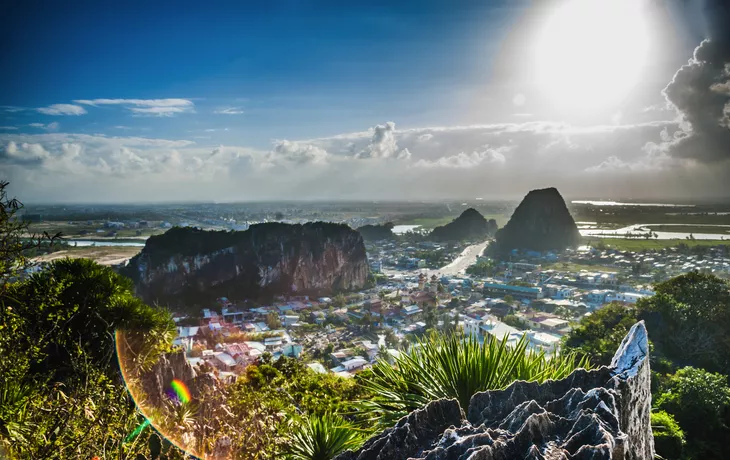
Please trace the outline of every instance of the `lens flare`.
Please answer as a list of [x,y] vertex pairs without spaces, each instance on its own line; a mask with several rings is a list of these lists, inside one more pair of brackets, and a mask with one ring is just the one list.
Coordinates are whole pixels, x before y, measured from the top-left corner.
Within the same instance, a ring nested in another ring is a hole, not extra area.
[[184,404],[188,403],[191,399],[191,395],[189,390],[187,386],[181,381],[175,378],[171,383],[172,389],[180,402]]

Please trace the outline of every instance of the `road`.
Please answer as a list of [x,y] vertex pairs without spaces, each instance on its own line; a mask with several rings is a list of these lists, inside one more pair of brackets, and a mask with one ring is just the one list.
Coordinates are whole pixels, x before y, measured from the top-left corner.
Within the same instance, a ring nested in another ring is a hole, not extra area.
[[457,258],[447,265],[438,269],[426,270],[422,271],[429,277],[435,274],[439,277],[442,276],[454,276],[463,273],[466,269],[466,268],[475,263],[476,259],[485,249],[489,242],[489,240],[466,247]]

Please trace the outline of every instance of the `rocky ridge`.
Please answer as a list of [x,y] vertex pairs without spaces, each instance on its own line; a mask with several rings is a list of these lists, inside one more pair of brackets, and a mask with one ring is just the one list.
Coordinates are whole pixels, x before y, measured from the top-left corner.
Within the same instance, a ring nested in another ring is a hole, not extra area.
[[239,299],[292,294],[324,294],[363,288],[367,282],[369,271],[364,244],[361,235],[346,225],[320,222],[297,225],[274,223],[257,224],[242,232],[208,231],[192,228],[174,228],[162,235],[150,237],[141,253],[134,257],[123,272],[134,281],[137,294],[148,302],[172,303],[184,298],[187,304],[206,302],[221,296]]
[[494,219],[487,221],[476,209],[470,208],[465,210],[462,214],[451,222],[443,226],[436,227],[429,235],[429,239],[437,241],[455,241],[471,239],[483,239],[493,235],[497,230],[497,225]]
[[490,251],[494,254],[505,254],[514,249],[540,251],[561,250],[571,247],[577,246],[580,240],[580,234],[574,220],[569,211],[562,196],[556,188],[546,188],[529,192],[516,209],[507,224],[496,233],[496,242],[490,246]]
[[592,459],[650,460],[654,457],[653,440],[650,422],[651,399],[647,333],[643,321],[632,327],[614,356],[611,366],[589,371],[579,369],[563,380],[539,383],[519,381],[502,390],[477,393],[472,397],[465,417],[456,400],[437,400],[401,419],[395,426],[372,438],[357,452],[349,451],[338,456],[337,460],[498,460],[517,459],[552,460]]

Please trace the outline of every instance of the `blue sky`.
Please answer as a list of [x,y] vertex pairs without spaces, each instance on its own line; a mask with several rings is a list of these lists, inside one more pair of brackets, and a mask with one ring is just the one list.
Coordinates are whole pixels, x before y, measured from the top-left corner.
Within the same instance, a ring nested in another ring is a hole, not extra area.
[[[4,22],[0,38],[0,175],[9,178],[13,192],[27,201],[158,201],[186,199],[236,200],[306,198],[393,199],[521,196],[532,187],[558,185],[570,195],[670,197],[691,190],[699,197],[714,197],[728,169],[717,167],[717,155],[694,155],[680,138],[690,137],[712,152],[725,132],[687,128],[693,109],[661,94],[704,37],[710,37],[699,2],[635,0],[531,0],[431,1],[385,2],[272,1],[268,2],[5,2],[0,8]],[[725,99],[720,99],[717,120],[722,121]],[[709,79],[722,85],[726,75],[716,74]]]
[[[240,107],[245,113],[226,123],[233,124],[256,146],[266,147],[274,137],[315,137],[360,129],[393,118],[419,123],[441,123],[450,110],[458,117],[451,89],[471,84],[489,73],[489,58],[525,2],[479,1],[461,3],[458,8],[448,2],[366,2],[350,8],[341,2],[210,2],[126,2],[111,8],[109,2],[46,2],[35,9],[19,2],[6,17],[14,17],[2,31],[2,66],[14,69],[3,77],[0,99],[4,105],[39,107],[81,99],[112,98],[156,99],[163,98],[186,98],[195,101],[197,116],[175,121],[175,128],[204,129],[221,125],[220,117],[211,117],[211,112],[224,107]],[[64,120],[69,127],[96,130],[121,124],[115,112],[94,110],[92,115],[99,126],[89,127],[86,118]],[[173,128],[159,119],[153,128],[167,133]]]

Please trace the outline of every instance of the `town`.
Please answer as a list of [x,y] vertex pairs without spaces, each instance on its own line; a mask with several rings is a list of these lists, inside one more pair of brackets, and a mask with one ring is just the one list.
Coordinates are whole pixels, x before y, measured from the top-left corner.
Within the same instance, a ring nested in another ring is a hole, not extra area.
[[[415,242],[402,239],[367,243],[370,266],[377,281],[377,286],[358,292],[318,298],[301,297],[279,298],[266,306],[224,298],[215,299],[197,316],[175,315],[178,326],[177,345],[183,347],[190,363],[218,374],[221,379],[233,381],[246,367],[268,353],[271,357],[288,356],[303,359],[313,371],[349,377],[369,367],[378,359],[391,359],[417,345],[419,338],[431,331],[462,331],[484,342],[489,336],[515,343],[525,334],[532,350],[550,355],[558,350],[562,339],[581,318],[611,303],[630,305],[644,297],[653,295],[652,284],[689,271],[698,271],[726,278],[730,276],[730,256],[727,246],[690,246],[680,243],[676,247],[641,252],[623,251],[607,248],[599,241],[593,246],[583,246],[560,253],[514,252],[510,261],[501,261],[480,255],[456,264],[457,272],[452,262],[473,247],[486,245],[444,244],[427,241]],[[428,268],[442,262],[444,270]]]

